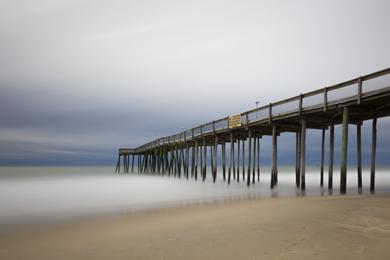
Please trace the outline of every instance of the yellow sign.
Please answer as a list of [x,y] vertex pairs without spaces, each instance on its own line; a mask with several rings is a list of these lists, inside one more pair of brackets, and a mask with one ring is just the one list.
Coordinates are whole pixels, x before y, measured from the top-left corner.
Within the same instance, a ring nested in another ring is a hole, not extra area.
[[241,114],[237,114],[235,115],[229,116],[228,119],[229,128],[232,128],[241,127]]

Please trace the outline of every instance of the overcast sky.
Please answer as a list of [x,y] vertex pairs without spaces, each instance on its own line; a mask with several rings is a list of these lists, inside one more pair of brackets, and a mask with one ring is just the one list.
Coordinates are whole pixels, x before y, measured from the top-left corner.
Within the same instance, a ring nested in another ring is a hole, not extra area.
[[[117,147],[135,147],[153,139],[180,131],[220,117],[254,108],[257,100],[264,104],[389,67],[390,55],[390,1],[382,0],[352,1],[243,1],[143,1],[0,0],[0,164],[107,164],[115,161]],[[385,133],[390,127],[389,119],[380,119],[379,124],[379,158],[389,158],[390,137]],[[287,156],[282,147],[295,139],[287,136],[281,139],[280,157]],[[309,142],[309,151],[318,149],[319,138]],[[365,127],[365,136],[369,135],[369,127]],[[368,140],[364,149],[370,148]]]

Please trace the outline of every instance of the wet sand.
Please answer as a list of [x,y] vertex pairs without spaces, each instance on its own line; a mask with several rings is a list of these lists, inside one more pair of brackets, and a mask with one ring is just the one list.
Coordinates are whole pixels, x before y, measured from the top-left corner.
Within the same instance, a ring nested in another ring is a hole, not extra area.
[[117,216],[93,218],[59,224],[36,225],[16,230],[7,229],[0,232],[0,259],[348,259],[390,259],[390,195],[334,196],[264,199],[159,210]]

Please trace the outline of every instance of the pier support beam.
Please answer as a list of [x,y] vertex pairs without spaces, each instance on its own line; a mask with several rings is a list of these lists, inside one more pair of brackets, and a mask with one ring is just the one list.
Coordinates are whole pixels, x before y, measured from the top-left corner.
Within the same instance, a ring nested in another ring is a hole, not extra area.
[[127,165],[127,160],[126,155],[123,155],[123,170],[124,168],[123,172],[126,173]]
[[301,181],[300,186],[302,191],[304,191],[306,186],[305,185],[305,166],[306,152],[306,121],[303,117],[303,119],[301,119],[301,136],[300,141],[301,145],[300,150],[300,167]]
[[232,159],[233,167],[233,177],[235,181],[236,179],[236,174],[235,159],[235,141],[233,137],[233,141],[231,145],[232,145],[232,152],[233,150],[232,158],[233,160]]
[[211,175],[211,176],[213,180],[214,168],[214,145],[212,142],[210,145],[210,159]]
[[358,189],[361,190],[362,188],[362,164],[361,145],[361,124],[363,124],[359,122],[356,127],[357,127],[357,135],[356,133],[357,141],[356,139],[357,147],[357,165]]
[[222,145],[222,166],[223,176],[223,180],[226,181],[226,142],[227,141],[223,140]]
[[247,175],[247,186],[250,186],[250,181],[251,165],[251,159],[252,147],[251,142],[252,144],[252,131],[253,130],[249,129],[248,136],[248,158]]
[[196,146],[195,143],[194,143],[191,148],[191,178],[194,178],[195,172],[195,150]]
[[187,180],[189,177],[189,148],[188,143],[186,143],[185,152],[186,153],[185,156],[185,173]]
[[239,184],[240,178],[240,139],[237,139],[237,181]]
[[195,145],[194,143],[195,151],[195,165],[194,174],[195,180],[197,180],[198,172],[198,161],[199,153],[198,151],[199,149],[197,141],[195,139]]
[[245,179],[245,141],[243,138],[242,143],[242,177],[244,181]]
[[254,184],[256,179],[255,177],[256,173],[256,169],[257,153],[256,145],[257,147],[257,137],[254,137],[253,140],[253,160],[252,177],[252,184]]
[[277,175],[278,171],[277,160],[277,139],[276,126],[273,126],[272,131],[272,161],[271,180],[271,189],[272,189],[276,186],[277,182]]
[[349,111],[348,107],[344,107],[343,110],[342,132],[342,144],[341,155],[340,184],[340,191],[341,195],[346,193],[347,179],[347,161],[348,141],[348,131],[349,115]]
[[120,157],[122,156],[118,155],[118,158],[116,166],[115,173],[119,173],[120,169]]
[[376,151],[377,133],[377,118],[375,117],[372,122],[372,138],[371,157],[371,162],[370,181],[370,191],[372,194],[375,190],[375,177],[376,155]]
[[260,138],[262,137],[258,137],[257,140],[257,171],[258,183],[260,180]]
[[215,139],[213,158],[214,158],[213,161],[213,180],[214,184],[216,182],[217,170],[217,154],[218,142],[218,138],[216,135]]
[[231,174],[233,163],[234,158],[233,157],[233,135],[234,134],[230,133],[230,157],[229,161],[228,178],[228,184],[230,184],[231,178]]
[[201,144],[199,145],[200,159],[200,178],[201,176],[203,180],[203,164],[204,166],[203,158],[204,160],[203,155],[203,145],[205,141],[203,139],[203,144]]
[[135,157],[134,159],[135,155],[133,153],[132,156],[132,164],[131,171],[134,172],[134,161]]
[[320,186],[323,187],[324,183],[324,162],[325,144],[325,129],[322,129],[321,149],[321,156],[320,173]]
[[296,134],[296,153],[295,164],[296,182],[296,187],[300,187],[300,131],[297,131]]
[[203,142],[203,146],[204,144],[203,149],[204,149],[203,154],[204,158],[203,171],[202,177],[203,179],[201,180],[205,181],[206,177],[207,169],[207,147],[206,140],[204,137]]
[[334,155],[334,123],[332,122],[330,126],[329,139],[329,158],[328,177],[328,189],[331,190],[332,190],[333,186],[333,173]]

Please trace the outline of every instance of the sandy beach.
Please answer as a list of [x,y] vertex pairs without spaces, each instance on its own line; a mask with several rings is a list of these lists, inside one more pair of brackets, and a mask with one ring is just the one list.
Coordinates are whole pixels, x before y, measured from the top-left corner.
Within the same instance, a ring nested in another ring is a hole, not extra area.
[[284,198],[241,201],[149,211],[118,216],[110,216],[53,224],[30,226],[18,231],[2,230],[0,238],[0,259],[7,259],[344,259],[348,258],[359,259],[390,259],[390,196],[378,195],[363,195],[361,196],[335,196]]

